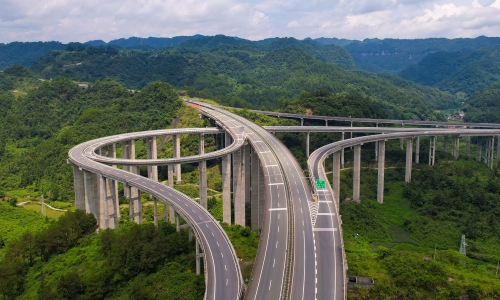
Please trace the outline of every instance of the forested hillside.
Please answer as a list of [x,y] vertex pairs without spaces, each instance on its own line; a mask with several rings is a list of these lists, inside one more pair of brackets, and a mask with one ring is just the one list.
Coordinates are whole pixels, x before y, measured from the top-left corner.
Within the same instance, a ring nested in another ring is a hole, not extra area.
[[[352,55],[358,68],[364,70],[372,72],[383,72],[396,75],[395,74],[409,66],[417,63],[429,54],[440,52],[458,52],[496,45],[500,45],[500,38],[481,36],[473,39],[467,38],[450,39],[440,38],[414,39],[366,39],[362,41],[350,41],[345,47]],[[329,40],[322,40],[323,44]]]
[[486,88],[480,92],[477,92],[468,99],[466,105],[464,109],[466,113],[465,120],[469,122],[485,122],[500,123],[500,83],[496,83]]
[[59,42],[14,42],[6,44],[0,43],[0,71],[7,67],[17,64],[28,66],[38,59],[42,56],[53,50],[63,50],[66,46]]
[[[96,235],[97,222],[94,216],[78,210],[67,213],[56,221],[46,221],[45,226],[27,231],[18,238],[10,240],[5,249],[5,257],[0,257],[0,294],[3,299],[100,299],[111,298],[146,299],[202,299],[205,290],[204,277],[195,275],[195,255],[194,242],[189,242],[187,232],[176,233],[175,227],[162,222],[158,229],[152,223],[139,225],[122,219],[119,229],[103,231]],[[6,210],[20,218],[24,218],[34,213],[21,207],[8,207],[0,201],[0,211]]]
[[455,94],[461,92],[467,95],[471,95],[500,80],[500,46],[494,46],[461,52],[441,52],[430,54],[417,64],[409,67],[400,73],[401,77],[418,83],[424,85],[437,87],[442,90]]
[[[60,77],[52,82],[42,81],[37,88],[29,88],[15,97],[11,91],[3,90],[0,94],[0,151],[0,190],[13,191],[20,189],[27,189],[36,194],[45,193],[48,199],[67,201],[73,197],[72,169],[66,162],[68,150],[76,144],[95,138],[119,133],[166,128],[178,114],[178,111],[183,105],[172,86],[166,83],[153,82],[143,88],[140,93],[132,93],[117,82],[109,79],[95,82],[88,90],[79,89],[74,81]],[[8,69],[0,77],[0,82],[5,82],[13,88],[22,87],[25,77],[9,75],[12,70]]]
[[[291,39],[279,39],[271,41],[262,47],[269,47],[269,52],[254,50],[249,42],[221,36],[210,38],[201,38],[188,41],[177,48],[158,51],[120,50],[100,46],[70,51],[55,51],[42,58],[30,67],[33,71],[41,74],[45,77],[65,76],[76,80],[91,82],[108,77],[115,79],[131,89],[140,89],[149,82],[156,80],[166,81],[178,88],[187,90],[189,95],[215,99],[222,104],[230,106],[275,109],[280,107],[279,99],[296,100],[302,91],[312,91],[324,89],[334,93],[344,92],[357,93],[370,98],[390,110],[390,114],[398,118],[426,119],[432,118],[435,109],[444,109],[456,106],[452,96],[434,89],[421,87],[386,75],[379,75],[363,72],[348,71],[317,59],[297,48],[289,48],[287,44],[296,45],[298,41]],[[308,42],[301,42],[304,47],[317,54],[337,57],[337,64],[349,62],[345,55],[338,55],[336,46],[325,46],[320,53]]]

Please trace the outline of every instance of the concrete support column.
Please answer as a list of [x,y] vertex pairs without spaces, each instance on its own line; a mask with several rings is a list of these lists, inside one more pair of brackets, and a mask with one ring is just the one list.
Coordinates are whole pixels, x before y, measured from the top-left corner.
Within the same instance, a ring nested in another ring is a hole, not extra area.
[[361,154],[361,145],[355,145],[354,148],[354,158],[353,179],[353,201],[355,201],[359,202],[360,200],[360,182]]
[[490,138],[488,137],[486,137],[485,149],[485,153],[484,162],[487,166],[489,166],[490,152],[490,147],[491,149],[490,142]]
[[448,136],[444,136],[443,146],[445,154],[446,152],[447,154],[448,146]]
[[[222,158],[222,187],[223,209],[223,222],[224,222],[230,225],[232,224],[231,213],[231,154],[228,155]],[[226,147],[231,144],[231,137],[229,133],[225,133],[225,145]]]
[[497,149],[497,153],[496,166],[498,167],[500,160],[500,134],[497,138],[498,140]]
[[328,120],[325,120],[325,126],[328,126]]
[[413,138],[408,138],[407,140],[406,159],[405,182],[410,183],[411,181],[412,170],[413,152]]
[[304,120],[305,119],[301,118],[301,126],[304,126]]
[[179,214],[175,213],[175,217],[174,215],[176,227],[176,232],[180,232],[180,218]]
[[338,151],[333,153],[332,158],[333,156],[332,167],[332,187],[334,195],[334,198],[337,204],[337,209],[340,201],[340,175],[341,163],[340,161],[341,153],[342,152]]
[[192,242],[193,238],[193,231],[191,226],[189,226],[188,229],[188,241],[191,242]]
[[467,136],[466,141],[466,157],[468,158],[470,157],[470,153],[471,137],[469,136]]
[[477,162],[481,162],[482,152],[482,140],[479,136],[477,139],[477,145],[476,160]]
[[435,159],[436,143],[437,137],[435,136],[430,136],[429,139],[429,165],[432,166],[435,164]]
[[169,165],[167,166],[168,170],[168,179],[169,187],[173,188],[174,186],[174,165]]
[[101,226],[99,227],[104,229],[107,228],[113,229],[118,227],[119,211],[118,201],[117,186],[117,181],[107,178],[102,177],[101,190],[101,207],[100,212],[103,217],[104,227]]
[[[400,138],[400,149],[403,150],[404,150],[404,139],[402,138]],[[400,126],[403,128],[405,127],[404,124],[404,123]]]
[[378,142],[378,174],[377,198],[378,203],[383,203],[384,196],[384,192],[385,162],[385,140],[383,140]]
[[[353,137],[353,133],[351,130],[350,135],[351,140]],[[353,122],[351,121],[350,127],[353,127]],[[351,148],[352,150],[352,147]]]
[[[114,181],[108,180],[108,193],[113,196],[115,203],[114,205],[116,209],[115,212],[115,216],[117,220],[116,225],[117,227],[119,223],[117,223],[121,216],[120,215],[119,205],[118,186],[118,182]],[[110,148],[110,157],[115,158],[117,157],[116,152],[116,143],[113,143]],[[112,167],[117,167],[116,165],[112,165]]]
[[126,184],[125,188],[129,190],[130,197],[129,200],[129,219],[139,224],[143,223],[142,222],[142,211],[141,192],[136,188],[132,187]]
[[[122,142],[122,158],[125,159],[130,159],[129,154],[130,156],[130,141],[126,141]],[[125,198],[129,198],[130,196],[127,189],[124,189],[124,196]],[[130,171],[128,166],[123,165],[122,168],[125,171]]]
[[[375,144],[375,161],[378,161],[378,141],[376,141]],[[376,127],[379,127],[378,124],[379,123],[376,123]]]
[[251,167],[252,151],[252,147],[249,143],[243,147],[245,147],[245,156],[242,158],[244,159],[245,173],[244,179],[245,185],[245,205],[251,203]]
[[419,164],[420,147],[420,136],[418,136],[416,137],[415,154],[415,163],[418,164]]
[[259,177],[261,172],[259,172],[260,166],[260,161],[256,152],[255,149],[252,149],[251,154],[251,184],[250,193],[251,201],[250,199],[251,205],[251,230],[259,230],[259,212],[260,214],[259,205],[259,184],[260,180]]
[[96,218],[98,223],[99,229],[107,229],[108,227],[108,220],[107,197],[107,193],[106,178],[100,175],[96,175],[99,181],[98,189],[99,187],[99,199],[98,203],[96,207],[97,208],[97,212]]
[[458,159],[459,157],[459,136],[453,136],[452,139],[452,154],[455,159]]
[[232,153],[233,161],[233,194],[234,212],[234,216],[235,224],[245,226],[245,168],[245,146]]
[[488,142],[487,147],[487,166],[493,169],[494,163],[493,164],[494,159],[493,158],[494,154],[494,150],[495,138],[494,136],[486,138]]
[[169,221],[172,225],[173,224],[176,222],[175,219],[175,214],[176,216],[175,210],[173,206],[169,206]]
[[84,176],[84,172],[78,166],[74,165],[73,166],[74,184],[75,200],[75,204],[76,208],[81,210],[85,210],[85,191]]
[[168,222],[168,214],[167,205],[165,204],[163,204],[163,214],[159,214],[158,211],[158,201],[157,199],[153,197],[154,205],[154,223],[155,227],[158,227],[159,223],[159,220],[163,219],[165,221],[163,222]]
[[[147,159],[157,159],[157,142],[156,137],[151,137],[147,138]],[[155,181],[158,181],[158,166],[149,166],[147,167],[148,173],[148,178]]]
[[[344,148],[342,148],[341,153],[341,166],[343,169],[344,165],[344,161],[345,161],[344,159],[345,155],[344,157],[345,151],[344,153]],[[342,135],[341,140],[344,140],[345,138],[345,132],[342,132]]]
[[100,193],[98,187],[98,180],[97,175],[88,171],[84,170],[83,173],[84,177],[85,201],[85,209],[86,213],[92,213],[98,220],[97,207],[99,203]]
[[[173,157],[175,158],[179,158],[181,157],[180,148],[180,135],[174,135],[173,138]],[[175,174],[176,178],[176,182],[177,184],[181,184],[182,183],[181,174],[181,165],[179,164],[175,164],[174,167]]]
[[200,248],[198,238],[197,236],[195,240],[196,248],[196,274],[199,275],[201,274],[201,259],[203,256],[203,254],[200,254]]
[[309,146],[310,144],[310,132],[308,132],[310,131],[306,132],[306,156],[307,160],[309,158],[310,150]]
[[[200,161],[198,165],[199,175],[199,191],[200,205],[207,209],[207,184],[206,165],[206,161]],[[199,136],[199,154],[204,154],[204,135],[202,132]]]
[[159,218],[158,214],[157,199],[155,198],[153,198],[154,210],[154,223],[155,227],[158,227],[158,216]]

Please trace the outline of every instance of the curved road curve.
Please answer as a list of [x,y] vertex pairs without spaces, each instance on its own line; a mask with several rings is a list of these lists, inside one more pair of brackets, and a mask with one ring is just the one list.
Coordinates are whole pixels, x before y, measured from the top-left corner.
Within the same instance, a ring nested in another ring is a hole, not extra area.
[[311,183],[317,196],[319,206],[316,224],[323,224],[324,227],[332,226],[335,230],[329,232],[329,238],[333,239],[331,251],[331,260],[326,260],[322,262],[318,261],[318,264],[323,266],[326,272],[330,271],[336,274],[332,277],[336,279],[337,293],[341,294],[340,288],[345,286],[344,278],[346,278],[347,267],[345,257],[345,253],[343,245],[343,239],[341,226],[342,222],[339,217],[339,211],[331,184],[327,184],[324,189],[316,189],[314,182],[315,178],[327,179],[324,167],[324,160],[331,154],[345,148],[366,143],[392,139],[409,138],[420,136],[446,136],[450,135],[467,136],[491,136],[500,134],[500,130],[472,129],[451,129],[449,130],[421,130],[413,132],[402,132],[372,135],[354,138],[336,142],[326,145],[318,149],[311,154],[308,160],[308,166],[310,174]]
[[[106,145],[109,139],[105,137],[80,144],[72,148],[69,152],[69,161],[80,168],[101,176],[112,179],[137,188],[141,191],[150,194],[162,202],[173,207],[177,213],[191,225],[199,241],[204,255],[206,289],[204,299],[240,299],[243,289],[243,281],[235,251],[229,239],[217,221],[200,205],[185,195],[165,185],[141,176],[112,167],[93,160],[86,156],[85,153],[94,152],[96,145]],[[241,135],[234,134],[234,140],[242,139]],[[132,133],[128,138],[134,138]]]

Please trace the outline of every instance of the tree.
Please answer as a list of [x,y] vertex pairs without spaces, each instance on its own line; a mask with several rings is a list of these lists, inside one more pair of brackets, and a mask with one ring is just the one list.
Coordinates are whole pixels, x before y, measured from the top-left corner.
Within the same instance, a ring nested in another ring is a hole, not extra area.
[[16,197],[13,197],[9,199],[9,205],[13,206],[14,207],[18,206],[17,205],[18,200],[17,199]]

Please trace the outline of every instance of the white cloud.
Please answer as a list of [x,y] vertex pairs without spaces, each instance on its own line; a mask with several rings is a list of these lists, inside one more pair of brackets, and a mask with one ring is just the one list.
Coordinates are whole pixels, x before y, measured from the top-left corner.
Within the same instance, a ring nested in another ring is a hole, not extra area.
[[354,39],[395,37],[394,38],[450,37],[474,37],[479,35],[496,36],[500,30],[500,0],[342,0],[338,1],[316,0],[309,1],[303,0],[207,0],[203,1],[153,0],[0,0],[0,42],[48,40],[58,40],[63,42],[76,41],[82,42],[95,39],[109,40],[123,37],[136,36],[144,37],[155,36],[170,37],[180,35],[204,34],[208,35],[223,34],[252,39],[258,39],[277,36],[293,36],[297,38],[314,37],[334,37]]

